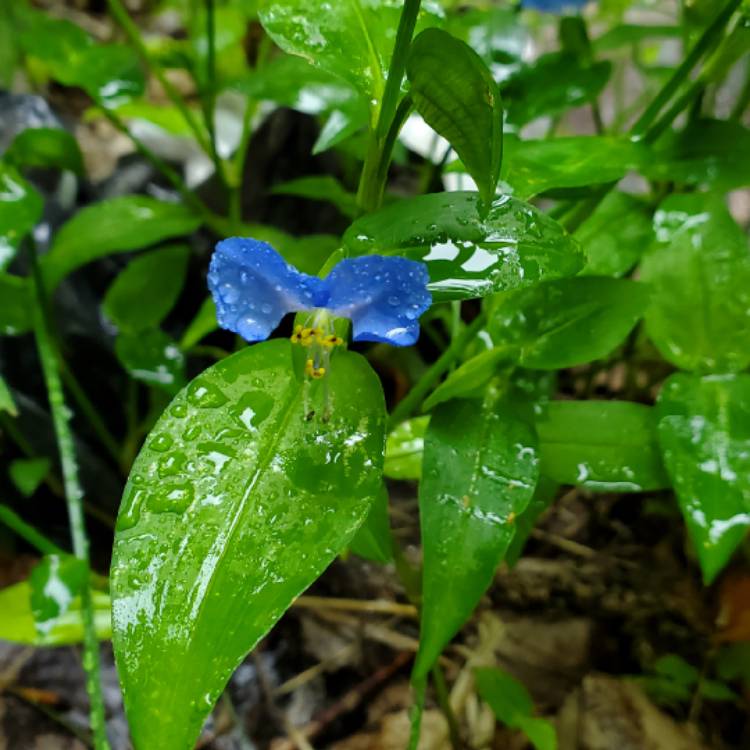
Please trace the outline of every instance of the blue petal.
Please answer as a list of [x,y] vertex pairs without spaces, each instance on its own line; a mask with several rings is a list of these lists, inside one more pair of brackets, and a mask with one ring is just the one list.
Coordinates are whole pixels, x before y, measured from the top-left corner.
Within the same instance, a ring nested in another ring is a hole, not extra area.
[[249,342],[265,340],[277,326],[286,313],[312,309],[324,305],[327,297],[325,285],[321,279],[300,272],[287,263],[269,244],[252,239],[234,237],[219,242],[211,259],[208,276],[208,285],[217,307],[217,318],[221,327],[237,333]]
[[426,287],[429,279],[425,264],[400,257],[387,257],[374,255],[342,260],[336,265],[325,280],[329,289],[330,296],[326,306],[334,315],[351,318],[353,325],[353,340],[381,342],[401,346],[409,346],[417,341],[419,334],[418,318],[431,305],[431,296]]
[[584,6],[588,0],[522,0],[522,7],[535,9],[541,11],[559,13],[571,8],[579,8]]

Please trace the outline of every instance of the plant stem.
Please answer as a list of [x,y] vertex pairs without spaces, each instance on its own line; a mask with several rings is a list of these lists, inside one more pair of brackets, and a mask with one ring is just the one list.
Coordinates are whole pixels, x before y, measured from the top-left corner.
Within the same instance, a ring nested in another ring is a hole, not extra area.
[[730,116],[730,120],[739,122],[750,104],[750,59],[746,65],[746,79],[743,87],[734,105]]
[[44,294],[35,249],[31,243],[34,291],[36,300],[34,307],[34,333],[50,404],[60,458],[74,555],[86,566],[86,579],[81,591],[82,614],[84,626],[84,651],[83,664],[86,674],[86,684],[90,702],[90,720],[95,750],[111,750],[106,735],[105,711],[100,676],[99,645],[95,630],[91,585],[91,570],[89,556],[89,544],[85,528],[82,501],[83,494],[79,479],[74,440],[70,426],[71,414],[65,403],[57,356],[49,332],[46,316],[46,298]]
[[450,704],[449,695],[447,685],[443,671],[440,665],[437,662],[432,668],[431,673],[439,706],[448,724],[450,740],[453,750],[459,750],[464,746],[461,741],[459,728],[457,719]]
[[113,16],[125,32],[146,66],[151,70],[174,105],[178,109],[193,133],[198,143],[207,154],[211,155],[212,151],[209,141],[198,120],[186,104],[182,97],[167,77],[162,69],[152,61],[141,36],[140,31],[129,15],[121,0],[106,0]]
[[18,514],[9,507],[0,503],[0,522],[4,524],[19,536],[43,554],[66,554],[63,550],[32,526],[24,521]]
[[437,381],[450,367],[454,360],[458,358],[466,347],[486,323],[486,314],[482,312],[453,339],[448,347],[443,353],[428,369],[422,377],[409,392],[402,401],[398,403],[389,418],[387,429],[391,430],[415,411],[419,407],[429,391]]
[[739,6],[742,0],[729,0],[713,21],[705,30],[694,46],[632,128],[630,135],[637,138],[643,136],[655,120],[660,112],[676,92],[702,57],[718,43],[723,29]]
[[375,128],[371,130],[367,153],[361,176],[357,199],[360,207],[364,213],[372,212],[381,206],[390,155],[389,151],[387,159],[383,159],[389,142],[391,150],[404,118],[400,122],[395,134],[391,132],[394,124],[401,92],[401,86],[414,30],[421,5],[421,0],[405,0],[400,19],[382,100]]

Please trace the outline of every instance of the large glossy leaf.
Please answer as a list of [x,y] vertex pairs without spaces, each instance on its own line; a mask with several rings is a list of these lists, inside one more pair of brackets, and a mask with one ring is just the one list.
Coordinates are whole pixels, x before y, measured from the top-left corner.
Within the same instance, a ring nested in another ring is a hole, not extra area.
[[0,271],[5,268],[15,255],[20,242],[34,227],[42,215],[43,201],[38,192],[22,178],[14,167],[0,160]]
[[745,537],[750,526],[750,375],[701,376],[676,374],[665,383],[657,405],[659,417],[659,437],[665,465],[674,485],[679,503],[698,556],[706,583],[710,583],[727,563],[732,553]]
[[406,70],[410,85],[410,93],[416,109],[430,126],[449,142],[478,186],[481,197],[488,204],[493,198],[499,175],[502,157],[502,127],[503,115],[499,89],[484,61],[471,47],[444,31],[433,28],[422,31],[412,42]]
[[18,134],[9,147],[4,156],[5,160],[20,167],[52,167],[68,170],[78,174],[83,174],[83,158],[76,139],[68,132],[59,128],[29,128]]
[[117,525],[112,572],[114,646],[132,735],[136,749],[185,750],[192,748],[203,721],[237,665],[297,597],[346,546],[367,515],[381,487],[385,408],[380,382],[361,356],[344,352],[333,358],[327,382],[304,383],[293,370],[290,342],[277,340],[247,348],[204,372],[177,396],[154,428],[135,463],[125,491]]
[[596,98],[608,81],[612,68],[611,62],[602,61],[589,64],[578,59],[575,55],[568,53],[552,53],[543,56],[519,71],[500,85],[507,112],[508,121],[519,127],[541,116],[558,114],[570,108],[584,104]]
[[588,219],[584,221],[575,233],[575,237],[580,243],[587,258],[587,263],[581,275],[602,276],[621,276],[633,268],[651,245],[654,237],[650,210],[643,202],[632,196],[618,191],[611,191]]
[[[260,19],[267,33],[285,51],[303,57],[311,63],[339,76],[349,82],[363,94],[371,105],[374,120],[378,112],[385,84],[385,79],[403,4],[400,0],[343,0],[334,4],[324,0],[264,0],[260,12]],[[423,2],[417,27],[433,25],[443,16],[437,3]]]
[[168,203],[144,196],[130,195],[97,203],[81,210],[60,229],[56,236],[50,253],[42,258],[42,268],[47,287],[50,291],[68,274],[77,268],[94,260],[116,253],[120,253],[147,247],[163,240],[189,234],[200,226],[202,220],[191,209],[181,204]]
[[536,418],[542,474],[562,484],[579,485],[595,491],[636,492],[668,488],[670,484],[662,463],[657,437],[656,416],[652,408],[641,404],[618,401],[551,401],[539,409]]
[[610,136],[572,137],[522,141],[515,136],[505,138],[505,151],[502,178],[512,189],[516,197],[525,199],[552,189],[579,187],[617,181],[644,160],[645,147],[626,138]]
[[388,508],[388,495],[387,488],[383,485],[364,522],[353,537],[349,546],[350,551],[360,556],[375,562],[386,563],[393,559],[393,549]]
[[500,295],[493,301],[490,311],[488,330],[495,341],[506,347],[512,346],[518,349],[519,363],[534,369],[556,369],[573,366],[604,357],[622,342],[645,311],[649,298],[649,289],[644,285],[632,281],[600,277],[579,277],[554,281]]
[[513,520],[530,502],[538,476],[538,460],[534,433],[520,412],[517,395],[501,396],[491,387],[485,400],[458,400],[442,404],[433,412],[425,439],[423,470],[419,493],[423,564],[422,604],[420,646],[414,668],[414,678],[417,682],[425,677],[445,646],[465,622],[489,585],[514,533]]
[[456,192],[431,194],[404,200],[354,222],[344,235],[344,245],[354,254],[378,253],[403,255],[426,263],[430,273],[430,288],[436,300],[457,299],[484,296],[497,291],[532,285],[540,281],[574,275],[582,266],[582,255],[576,242],[554,221],[532,206],[508,196],[496,199],[487,215],[480,214],[478,192]]
[[660,243],[645,256],[641,266],[642,278],[653,286],[652,303],[646,315],[646,328],[654,343],[665,358],[682,369],[709,372],[741,371],[750,363],[750,254],[747,237],[728,212],[721,197],[703,194],[672,196],[663,203],[655,217],[656,235]]
[[108,290],[103,301],[103,308],[106,315],[120,330],[137,331],[158,326],[173,307],[182,289],[186,273],[189,254],[189,246],[177,244],[157,249],[134,260],[120,273]]
[[[56,619],[51,628],[45,632],[40,632],[37,626],[31,604],[32,588],[29,582],[25,581],[0,590],[0,606],[4,615],[0,620],[0,640],[38,646],[59,646],[83,642],[83,621],[81,611],[80,597],[76,597],[69,605],[66,611]],[[92,591],[95,628],[98,638],[103,639],[109,638],[111,633],[111,620],[110,599],[108,595],[99,591]]]
[[0,272],[0,335],[15,335],[26,332],[32,326],[31,315],[31,300],[29,292],[29,286],[25,278]]

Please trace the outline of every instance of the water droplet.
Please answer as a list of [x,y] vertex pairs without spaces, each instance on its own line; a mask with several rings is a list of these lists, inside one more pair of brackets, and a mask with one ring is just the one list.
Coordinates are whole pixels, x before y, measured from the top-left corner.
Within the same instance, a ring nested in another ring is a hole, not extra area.
[[182,513],[189,505],[193,499],[193,487],[188,482],[164,486],[159,493],[152,496],[149,502],[149,509],[155,512],[167,512]]
[[242,396],[230,409],[231,414],[248,430],[255,431],[260,423],[268,417],[272,410],[274,405],[274,399],[267,394],[261,391],[250,391],[242,395]]
[[169,411],[175,417],[179,418],[183,418],[187,415],[188,411],[187,406],[184,402],[177,402],[172,405]]
[[224,393],[216,386],[204,378],[198,378],[191,383],[188,387],[187,399],[190,403],[199,408],[215,408],[224,405],[228,400]]
[[261,305],[261,309],[262,313],[266,314],[270,314],[271,313],[273,308],[272,307],[269,303],[264,303]]
[[164,456],[159,460],[157,472],[160,478],[164,478],[178,475],[184,472],[187,460],[186,455],[178,451],[173,452]]
[[388,301],[389,305],[394,306],[398,306],[400,303],[400,299],[398,296],[392,295],[388,298]]
[[173,438],[164,432],[153,437],[149,444],[150,448],[158,452],[165,452],[173,445]]
[[146,491],[129,483],[127,487],[123,498],[120,512],[117,519],[116,526],[116,531],[123,531],[135,527],[139,521],[142,507],[147,497]]

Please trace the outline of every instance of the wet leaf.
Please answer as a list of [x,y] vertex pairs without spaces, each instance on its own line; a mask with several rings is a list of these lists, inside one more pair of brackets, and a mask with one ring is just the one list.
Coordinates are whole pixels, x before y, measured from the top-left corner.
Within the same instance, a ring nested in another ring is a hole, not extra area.
[[565,232],[560,225],[532,206],[507,196],[497,199],[486,216],[481,216],[478,209],[479,195],[474,192],[455,192],[424,195],[404,200],[355,221],[344,235],[344,245],[355,255],[374,253],[403,255],[426,263],[430,273],[430,289],[436,301],[485,296],[501,290],[529,286],[544,280],[574,275],[582,266],[583,258],[576,241]]
[[552,401],[542,407],[536,417],[536,428],[539,440],[540,468],[543,475],[562,484],[582,486],[595,491],[618,492],[637,492],[668,488],[670,483],[662,463],[657,436],[656,414],[652,408],[641,404],[619,401]]
[[503,113],[499,89],[486,64],[471,47],[444,31],[433,28],[422,31],[412,42],[406,70],[410,85],[410,93],[416,109],[430,127],[449,142],[478,186],[483,201],[489,204],[494,196],[501,166],[503,146]]
[[612,70],[612,65],[608,60],[590,64],[579,59],[574,54],[561,52],[546,54],[524,67],[501,84],[501,92],[506,108],[508,121],[519,127],[543,115],[555,115],[594,100],[606,85]]
[[158,326],[173,307],[183,287],[189,254],[189,246],[179,244],[163,247],[143,255],[130,262],[110,286],[103,301],[103,309],[106,315],[120,330],[134,332]]
[[35,627],[40,637],[46,637],[52,630],[59,618],[67,613],[85,585],[87,576],[87,566],[85,562],[71,555],[55,555],[47,555],[31,572],[29,580],[31,588],[31,604]]
[[425,416],[406,420],[398,425],[387,437],[384,467],[384,475],[392,479],[411,480],[417,480],[421,478],[422,459],[424,443],[424,437],[430,417]]
[[659,421],[658,431],[664,462],[675,489],[680,507],[699,559],[705,583],[711,583],[727,562],[750,528],[750,375],[701,376],[676,373],[664,384],[657,406]]
[[413,679],[417,682],[426,676],[445,646],[466,621],[491,582],[497,565],[501,562],[514,533],[513,518],[525,509],[531,499],[538,476],[538,463],[535,435],[520,407],[517,394],[501,396],[491,387],[485,400],[457,400],[439,405],[433,412],[425,438],[422,478],[419,490],[421,533],[423,549],[423,595],[419,651],[414,666]]
[[108,255],[141,249],[170,238],[190,234],[201,225],[201,220],[193,210],[181,204],[168,203],[141,195],[130,195],[99,202],[81,210],[60,229],[55,238],[50,253],[42,258],[41,264],[48,290],[52,290],[66,276],[78,267]]
[[636,168],[644,158],[645,147],[623,137],[606,136],[554,138],[543,140],[520,140],[515,136],[507,136],[505,142],[505,151],[502,178],[512,189],[514,195],[521,199],[526,199],[552,189],[580,187],[618,181],[630,170]]
[[8,468],[8,472],[12,482],[21,494],[26,497],[32,496],[36,490],[46,477],[51,467],[51,463],[49,459],[45,457],[22,459],[17,459],[11,462]]
[[557,369],[585,363],[604,357],[623,341],[645,311],[649,298],[648,286],[631,281],[601,277],[578,277],[547,282],[530,288],[506,293],[493,300],[489,315],[488,331],[495,342],[507,347],[514,347],[519,351],[518,360],[525,367],[535,369]]
[[611,191],[588,219],[575,231],[575,237],[579,241],[588,260],[581,274],[592,276],[622,276],[634,267],[652,243],[654,238],[650,211],[643,202],[627,194],[617,191]]
[[[118,517],[112,572],[114,647],[135,747],[186,750],[193,746],[203,722],[236,666],[306,587],[310,585],[348,544],[381,490],[385,408],[380,382],[361,356],[339,352],[331,363],[328,383],[300,381],[291,366],[291,344],[278,340],[249,347],[205,371],[178,395],[155,426],[134,465]],[[325,421],[324,391],[329,388],[330,419]]]
[[734,221],[720,197],[703,194],[674,195],[663,203],[655,216],[655,226],[658,243],[644,258],[641,265],[641,275],[653,288],[652,302],[645,319],[647,332],[665,359],[682,369],[704,372],[738,372],[750,365],[750,254],[746,235]]
[[[70,604],[66,612],[57,619],[47,633],[41,634],[37,629],[31,603],[32,589],[28,580],[0,590],[0,606],[4,615],[0,620],[0,640],[36,646],[57,646],[81,643],[83,639],[83,622],[81,614],[80,598],[76,597]],[[111,620],[110,599],[108,595],[99,591],[93,591],[95,629],[98,637],[103,640],[111,636]]]
[[59,128],[28,128],[17,135],[4,155],[4,159],[18,167],[51,167],[71,171],[82,176],[84,171],[83,158],[76,139],[68,132]]
[[[301,56],[311,63],[346,80],[360,92],[370,104],[374,124],[379,109],[402,6],[400,0],[351,0],[333,5],[325,0],[263,0],[259,14],[260,20],[269,36],[286,52]],[[418,21],[418,28],[438,24],[443,14],[439,6],[432,2],[423,2]]]
[[515,532],[505,556],[505,562],[511,567],[515,566],[522,554],[525,546],[539,518],[549,508],[556,498],[559,484],[541,474],[531,500],[525,510],[515,518]]
[[349,546],[350,550],[354,553],[369,560],[384,564],[390,562],[393,558],[393,550],[388,509],[388,493],[386,487],[383,485],[362,526],[358,529]]
[[[6,268],[15,255],[22,239],[31,232],[41,217],[43,209],[43,201],[38,192],[22,178],[15,168],[6,162],[0,161],[0,271]],[[0,305],[2,305],[2,295],[0,295]]]
[[184,356],[176,342],[160,329],[147,329],[139,331],[126,331],[119,334],[115,343],[115,351],[118,359],[133,379],[137,380],[161,389],[173,396],[185,383],[185,363]]

